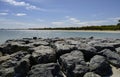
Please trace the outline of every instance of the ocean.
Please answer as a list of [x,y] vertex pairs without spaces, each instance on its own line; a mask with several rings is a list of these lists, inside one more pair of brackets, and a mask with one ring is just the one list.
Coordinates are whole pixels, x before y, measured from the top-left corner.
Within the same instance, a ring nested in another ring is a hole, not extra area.
[[79,37],[88,38],[92,36],[96,38],[109,38],[116,39],[120,39],[120,32],[115,33],[117,32],[105,32],[93,31],[95,32],[87,31],[72,31],[62,30],[64,31],[60,30],[0,30],[0,44],[5,42],[6,40],[10,39],[14,39],[29,38],[35,37],[42,38],[53,38],[57,37],[64,38],[75,37]]

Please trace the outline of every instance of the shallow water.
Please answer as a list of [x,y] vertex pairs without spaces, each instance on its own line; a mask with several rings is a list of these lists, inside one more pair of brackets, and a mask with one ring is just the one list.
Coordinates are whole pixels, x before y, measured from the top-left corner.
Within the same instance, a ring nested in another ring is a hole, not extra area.
[[51,30],[0,30],[0,43],[2,43],[9,39],[19,39],[29,37],[33,37],[46,38],[50,38],[59,37],[63,38],[74,37],[81,37],[90,38],[88,37],[92,36],[96,38],[112,38],[119,39],[120,37],[120,33],[113,33],[99,32],[93,32],[79,31],[57,31],[53,30],[55,31]]

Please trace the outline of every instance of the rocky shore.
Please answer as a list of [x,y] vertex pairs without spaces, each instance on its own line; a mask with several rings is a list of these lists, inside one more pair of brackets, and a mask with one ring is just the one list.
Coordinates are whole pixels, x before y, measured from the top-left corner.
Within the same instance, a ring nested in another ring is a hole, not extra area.
[[[7,40],[4,44],[0,45],[0,77],[113,77],[114,71],[113,68],[115,69],[115,68],[119,70],[120,66],[120,39],[95,39],[94,37],[86,38],[46,38],[46,39],[34,37],[32,38],[27,38],[12,40]],[[119,75],[114,76],[116,77],[120,77],[120,72]]]

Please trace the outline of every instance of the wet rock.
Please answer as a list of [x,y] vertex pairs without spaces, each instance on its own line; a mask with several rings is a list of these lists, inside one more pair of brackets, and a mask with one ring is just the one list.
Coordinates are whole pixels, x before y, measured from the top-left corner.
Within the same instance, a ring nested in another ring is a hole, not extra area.
[[109,62],[116,67],[119,67],[120,69],[120,55],[116,53],[115,52],[110,50],[111,49],[105,49],[103,50],[99,53],[106,57]]
[[33,50],[32,56],[34,57],[36,62],[39,63],[46,63],[55,62],[56,60],[56,54],[53,48],[52,48],[48,46],[39,46],[31,49]]
[[55,63],[50,63],[46,64],[40,64],[33,66],[28,74],[28,77],[63,77],[62,73],[61,73],[59,65]]
[[90,64],[89,65],[90,71],[93,71],[98,74],[102,76],[110,76],[112,73],[111,67],[110,66],[106,60],[105,57],[97,55],[95,56],[90,60]]
[[12,67],[10,68],[8,68],[0,69],[0,76],[3,77],[14,77],[15,71],[14,73],[14,68]]
[[84,77],[102,77],[100,75],[96,74],[93,72],[89,72],[85,74]]
[[[84,69],[85,71],[85,68],[79,67],[77,68],[77,65],[81,65],[86,66],[86,62],[85,64],[83,53],[80,51],[75,50],[77,51],[73,51],[70,53],[65,54],[61,56],[60,57],[59,62],[63,70],[66,74],[68,77],[70,76],[71,77],[75,75],[77,75],[75,74],[79,72],[75,72],[79,70],[78,69]],[[74,74],[73,72],[74,69]],[[80,70],[82,71],[84,70]]]

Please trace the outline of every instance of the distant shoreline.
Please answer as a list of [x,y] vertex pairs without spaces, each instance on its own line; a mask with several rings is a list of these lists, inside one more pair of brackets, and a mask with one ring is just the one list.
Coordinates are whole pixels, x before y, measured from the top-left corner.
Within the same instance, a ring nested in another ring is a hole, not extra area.
[[[58,31],[71,32],[93,32],[106,33],[120,33],[120,30],[45,30],[41,29],[43,30],[36,30],[39,31]],[[32,29],[0,29],[1,30],[23,30],[32,31]],[[34,29],[33,30],[34,32]]]

